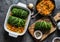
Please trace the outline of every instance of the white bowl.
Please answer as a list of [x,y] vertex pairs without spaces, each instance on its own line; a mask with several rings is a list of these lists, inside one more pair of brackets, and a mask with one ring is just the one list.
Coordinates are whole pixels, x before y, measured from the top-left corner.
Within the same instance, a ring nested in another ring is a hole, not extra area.
[[55,39],[60,39],[60,37],[56,37],[51,41],[54,42]]
[[[6,17],[4,24],[4,27],[5,31],[6,31],[10,34],[8,35],[16,38],[19,36],[21,36],[24,35],[26,33],[29,22],[30,21],[31,13],[30,11],[25,4],[19,2],[18,4],[14,4],[9,7]],[[25,24],[25,28],[23,33],[17,33],[9,30],[9,28],[8,30],[6,26],[8,18],[9,18],[10,13],[11,9],[13,6],[20,7],[26,9],[29,13],[27,20]]]
[[[34,33],[34,37],[37,39],[41,39],[42,37],[42,32],[40,30],[36,30]],[[36,33],[39,32],[40,34],[40,36],[38,37],[36,37]]]

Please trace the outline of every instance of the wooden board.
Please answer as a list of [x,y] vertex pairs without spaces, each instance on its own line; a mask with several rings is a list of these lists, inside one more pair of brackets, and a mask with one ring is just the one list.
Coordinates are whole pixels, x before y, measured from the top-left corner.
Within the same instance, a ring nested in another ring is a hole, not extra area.
[[60,20],[60,12],[58,13],[54,16],[55,21],[56,21]]
[[[48,32],[43,34],[42,38],[40,39],[41,41],[48,37],[48,36],[56,30],[56,26],[55,28],[52,24],[51,30]],[[30,27],[29,25],[28,31],[29,29],[29,33],[33,36],[31,37],[34,37],[34,28],[35,24],[34,22]],[[35,22],[43,21],[52,22],[47,18],[42,18],[38,20]]]

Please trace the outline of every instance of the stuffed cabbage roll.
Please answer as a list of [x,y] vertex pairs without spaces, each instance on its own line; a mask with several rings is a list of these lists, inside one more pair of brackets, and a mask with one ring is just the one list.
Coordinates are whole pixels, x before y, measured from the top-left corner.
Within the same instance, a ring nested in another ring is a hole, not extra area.
[[9,16],[8,21],[8,23],[14,26],[20,27],[24,27],[25,25],[25,20],[23,19],[12,16]]
[[16,7],[11,10],[13,16],[16,16],[24,19],[27,18],[28,14],[29,14],[28,11],[21,8],[16,8]]

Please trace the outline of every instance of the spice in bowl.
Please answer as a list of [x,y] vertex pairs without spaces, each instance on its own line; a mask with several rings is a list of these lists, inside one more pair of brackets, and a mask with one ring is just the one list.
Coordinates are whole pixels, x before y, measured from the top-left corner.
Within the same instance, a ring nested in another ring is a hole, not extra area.
[[34,33],[34,37],[37,39],[41,39],[42,37],[42,32],[38,30],[37,29]]

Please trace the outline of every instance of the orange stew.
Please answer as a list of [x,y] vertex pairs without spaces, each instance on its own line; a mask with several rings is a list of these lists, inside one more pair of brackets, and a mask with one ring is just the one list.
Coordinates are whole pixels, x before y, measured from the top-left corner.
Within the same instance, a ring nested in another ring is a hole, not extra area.
[[52,1],[48,0],[42,0],[42,1],[38,3],[36,7],[38,12],[41,14],[45,15],[49,15],[52,11],[54,8],[54,3],[53,5]]
[[7,28],[12,31],[14,32],[21,33],[24,31],[24,27],[16,27],[9,24],[7,24]]

